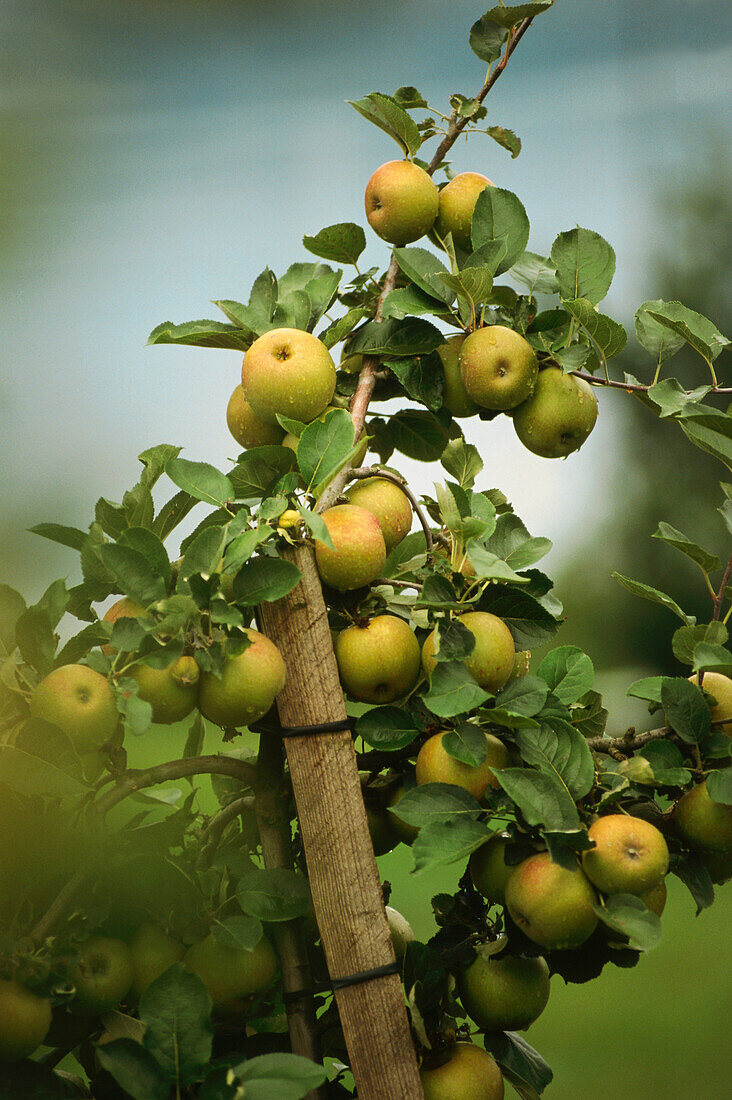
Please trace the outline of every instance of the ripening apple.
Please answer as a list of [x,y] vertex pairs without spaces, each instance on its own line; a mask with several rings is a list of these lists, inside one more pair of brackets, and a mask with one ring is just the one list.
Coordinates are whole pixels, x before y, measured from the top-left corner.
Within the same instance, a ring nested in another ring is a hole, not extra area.
[[506,767],[509,762],[509,752],[505,745],[494,735],[485,732],[487,748],[487,757],[481,764],[474,766],[463,763],[448,754],[442,743],[447,731],[430,736],[419,751],[416,762],[416,779],[418,785],[438,782],[459,786],[465,789],[477,799],[481,799],[489,786],[494,789],[499,789],[499,783],[493,772],[494,767],[500,769]]
[[587,833],[596,846],[582,853],[583,871],[595,887],[606,894],[628,893],[640,896],[654,889],[663,881],[669,867],[669,852],[665,839],[658,829],[648,821],[624,814],[610,814],[599,817],[590,827]]
[[493,410],[504,411],[515,408],[527,400],[534,391],[538,376],[538,363],[535,351],[522,335],[507,327],[496,324],[475,330],[464,339],[459,355],[460,375],[467,395],[481,407]]
[[110,684],[105,677],[91,668],[80,664],[68,664],[55,669],[40,682],[31,697],[30,706],[31,715],[55,725],[67,734],[80,755],[95,751],[112,739],[118,726],[119,716]]
[[252,629],[247,629],[246,633],[250,644],[241,654],[225,659],[222,677],[218,677],[214,672],[202,672],[200,679],[198,704],[201,714],[217,725],[238,727],[248,725],[262,717],[272,706],[276,696],[284,687],[286,672],[284,660],[277,646],[266,636]]
[[520,440],[529,451],[544,458],[562,458],[579,449],[588,437],[596,423],[598,412],[597,400],[590,386],[583,380],[572,374],[564,374],[559,368],[551,367],[540,370],[533,395],[513,412],[512,416],[515,429]]
[[402,914],[390,906],[386,906],[386,914],[396,959],[400,959],[405,955],[408,943],[414,942],[416,938],[412,927]]
[[187,969],[198,975],[206,986],[215,1008],[227,1007],[242,998],[263,991],[271,984],[277,970],[277,958],[268,940],[263,936],[255,947],[250,951],[223,945],[210,933],[206,938],[190,947],[183,960]]
[[49,998],[38,996],[18,981],[0,979],[0,1062],[11,1062],[27,1058],[41,1045],[50,1028],[52,1016],[51,1003]]
[[445,342],[436,349],[443,365],[444,375],[443,406],[456,418],[463,418],[477,414],[479,407],[467,394],[460,372],[459,361],[459,354],[465,338],[462,333],[448,338]]
[[490,1031],[524,1030],[539,1017],[548,1002],[550,991],[549,969],[544,959],[510,956],[485,958],[478,954],[471,964],[457,975],[457,987],[462,1004],[467,1014],[479,1028]]
[[[352,461],[355,466],[360,466],[363,462],[368,449],[368,441],[366,429],[362,428],[359,438],[361,445],[353,457]],[[291,449],[297,454],[300,437],[293,433],[287,432],[282,440],[282,445]],[[327,414],[339,406],[329,405],[315,420],[324,422]]]
[[471,232],[474,209],[479,195],[488,186],[495,186],[492,181],[480,173],[466,172],[456,175],[439,193],[439,209],[435,228],[440,237],[444,239],[451,232],[455,245],[467,252],[472,252]]
[[506,886],[506,906],[515,923],[533,941],[548,949],[571,949],[580,946],[595,930],[599,919],[592,908],[597,899],[592,885],[581,869],[568,870],[553,862],[547,851],[529,857],[516,867]]
[[[476,642],[473,651],[464,662],[468,670],[481,687],[486,691],[494,693],[506,684],[513,671],[516,651],[512,635],[505,623],[495,615],[485,612],[468,612],[459,616],[459,621],[475,636]],[[422,662],[425,673],[430,676],[437,663],[435,658],[436,632],[432,631],[424,642],[422,653]]]
[[487,900],[494,904],[505,905],[505,892],[506,886],[516,866],[507,864],[505,858],[506,847],[510,842],[509,833],[494,833],[486,843],[472,853],[469,862],[469,869],[473,885]]
[[400,841],[408,845],[411,845],[419,832],[419,827],[408,823],[395,812],[396,807],[406,792],[403,784],[400,784],[397,788],[393,790],[389,798],[388,803],[393,830]]
[[[720,673],[713,672],[705,672],[701,686],[703,691],[707,692],[716,699],[716,703],[710,707],[712,721],[717,722],[730,717],[730,721],[715,728],[732,738],[732,679]],[[693,683],[699,686],[699,674],[697,673],[688,678]]]
[[131,991],[135,998],[139,999],[151,983],[155,980],[166,970],[175,963],[181,961],[185,953],[184,945],[165,934],[161,928],[154,924],[147,922],[139,927],[129,943],[133,972]]
[[193,656],[184,655],[166,668],[158,669],[142,663],[135,665],[129,672],[138,684],[138,696],[152,705],[152,721],[159,724],[171,724],[181,720],[191,713],[197,703],[200,670]]
[[336,639],[334,648],[341,682],[349,694],[358,701],[377,704],[389,703],[404,696],[415,687],[420,673],[420,646],[414,633],[405,621],[393,615],[380,615],[373,618],[365,625],[353,625],[340,632]]
[[691,847],[703,849],[712,852],[726,852],[732,849],[732,806],[713,801],[708,792],[706,780],[685,793],[679,800],[674,808],[673,816],[678,836]]
[[328,548],[322,541],[315,540],[315,553],[318,572],[323,582],[340,591],[345,591],[362,587],[369,584],[382,573],[386,559],[386,546],[379,522],[373,514],[364,508],[351,504],[335,506],[325,510],[322,515],[335,549]]
[[426,171],[410,161],[389,161],[379,167],[369,179],[365,193],[365,210],[368,222],[377,235],[391,244],[402,246],[417,240],[426,234],[433,226],[438,213],[439,195],[437,187]]
[[639,897],[654,914],[660,917],[664,911],[667,899],[667,889],[665,881],[661,881],[656,887]]
[[365,802],[365,806],[368,828],[375,856],[380,856],[391,852],[399,842],[399,837],[394,827],[386,806]]
[[128,994],[132,985],[134,974],[132,956],[128,945],[121,940],[97,935],[90,938],[80,949],[78,958],[68,975],[76,990],[76,997],[73,1005],[74,1011],[80,1015],[97,1015],[102,1014],[117,1006]]
[[380,524],[385,543],[387,555],[395,548],[410,531],[413,519],[412,507],[405,493],[393,482],[385,478],[375,476],[361,480],[349,489],[345,495],[350,503],[366,509],[376,517]]
[[420,1074],[425,1100],[504,1100],[504,1082],[500,1069],[492,1057],[484,1050],[469,1042],[458,1042],[444,1051],[430,1055],[421,1069]]
[[270,445],[280,445],[285,434],[284,429],[277,423],[268,423],[258,417],[245,397],[242,385],[238,384],[230,397],[226,412],[227,425],[232,436],[241,447],[248,448]]
[[310,333],[292,328],[273,329],[257,338],[245,354],[242,369],[242,384],[244,396],[256,415],[267,424],[278,425],[277,414],[308,423],[319,417],[331,401],[335,390],[336,377],[335,366],[327,348],[319,339]]

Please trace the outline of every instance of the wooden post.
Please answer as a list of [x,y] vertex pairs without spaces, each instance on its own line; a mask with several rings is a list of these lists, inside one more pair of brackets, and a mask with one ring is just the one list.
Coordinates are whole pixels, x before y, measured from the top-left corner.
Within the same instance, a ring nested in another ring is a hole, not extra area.
[[[349,732],[286,737],[285,745],[304,846],[313,901],[329,972],[332,978],[368,971],[394,962],[394,954],[362,796],[353,742]],[[282,726],[303,726],[340,721],[347,716],[312,547],[303,544],[282,554],[297,565],[304,577],[297,587],[281,601],[260,604],[259,613],[264,631],[281,649],[287,668],[287,681],[276,702]],[[399,976],[394,974],[346,987],[335,993],[359,1100],[423,1100],[423,1093]]]

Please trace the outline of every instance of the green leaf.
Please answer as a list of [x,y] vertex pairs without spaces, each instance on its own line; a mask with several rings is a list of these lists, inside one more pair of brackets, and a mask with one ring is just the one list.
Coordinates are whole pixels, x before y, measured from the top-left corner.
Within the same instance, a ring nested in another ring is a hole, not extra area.
[[544,725],[540,730],[516,731],[516,738],[522,758],[529,764],[558,781],[565,787],[575,801],[586,796],[592,788],[594,781],[594,765],[591,752],[583,736],[571,726],[567,725],[557,730]]
[[513,160],[520,154],[522,146],[521,140],[514,131],[498,125],[494,125],[486,128],[485,133],[510,153]]
[[287,1053],[272,1053],[253,1057],[235,1067],[232,1071],[244,1087],[243,1094],[247,1100],[301,1100],[306,1094],[319,1087],[326,1080],[326,1072],[323,1067],[301,1056]]
[[354,307],[331,324],[318,336],[329,350],[347,337],[359,322],[370,315],[371,311],[363,307]]
[[247,562],[234,578],[234,599],[236,603],[248,606],[256,606],[262,602],[273,602],[285,596],[295,588],[302,578],[302,574],[293,563],[280,558],[260,557]]
[[660,706],[661,702],[661,691],[664,683],[669,677],[657,676],[653,677],[644,678],[634,682],[627,690],[626,695],[642,699]]
[[141,527],[130,526],[119,536],[119,544],[130,547],[140,553],[146,560],[153,571],[162,578],[166,589],[170,586],[171,574],[171,567],[168,555],[161,540],[151,530]]
[[146,557],[136,549],[116,543],[109,543],[100,547],[98,552],[101,560],[116,581],[121,591],[144,608],[165,597],[166,592],[164,579],[151,567]]
[[647,310],[648,316],[662,326],[674,332],[709,363],[713,362],[730,342],[709,319],[689,308],[677,301],[665,303],[661,302],[656,309]]
[[497,693],[496,700],[496,708],[507,715],[521,717],[532,717],[539,714],[543,708],[549,691],[546,681],[537,676],[527,675],[510,682]]
[[715,413],[716,411],[707,406],[700,405],[700,402],[710,389],[709,385],[699,387],[693,391],[687,392],[675,378],[667,378],[649,387],[646,395],[659,409],[658,415],[662,418],[673,416],[683,418],[694,413]]
[[697,564],[704,572],[711,573],[721,568],[721,561],[717,556],[706,551],[669,524],[660,521],[658,528],[653,537],[658,538],[679,550]]
[[166,473],[178,487],[196,499],[221,508],[234,497],[234,489],[229,478],[208,463],[194,462],[184,459],[176,458],[169,461],[166,466]]
[[678,616],[685,625],[694,625],[694,619],[686,614],[672,598],[659,590],[652,587],[626,577],[614,571],[611,576],[630,592],[635,595],[660,604]]
[[629,894],[615,894],[606,898],[604,904],[593,905],[594,910],[602,922],[610,928],[628,938],[631,947],[644,952],[653,949],[661,940],[661,922],[658,916],[650,910],[640,898]]
[[517,649],[530,649],[543,644],[552,638],[559,626],[556,620],[537,599],[517,587],[502,589],[498,586],[490,586],[481,598],[478,609],[491,612],[503,620],[510,629]]
[[661,323],[653,318],[650,311],[657,312],[666,304],[661,300],[651,300],[643,303],[635,313],[635,330],[638,341],[653,357],[657,363],[661,364],[678,352],[685,344],[684,338],[666,325]]
[[389,419],[389,432],[395,449],[408,457],[418,461],[429,462],[439,460],[449,440],[447,431],[432,413],[409,409],[403,409]]
[[451,717],[468,713],[480,706],[490,697],[478,684],[462,662],[443,662],[437,664],[430,677],[429,692],[422,697],[423,704],[434,714],[440,717]]
[[269,494],[279,479],[293,468],[296,462],[295,452],[288,447],[270,445],[250,449],[243,453],[229,475],[237,499],[261,499]]
[[41,676],[45,676],[53,666],[57,642],[48,614],[39,607],[32,607],[22,613],[19,617],[15,626],[15,638],[17,646],[24,661],[38,672]]
[[487,64],[491,64],[500,57],[507,37],[508,29],[490,17],[487,13],[474,23],[471,29],[469,40],[470,46],[474,53]]
[[210,320],[201,320],[176,325],[171,322],[163,322],[152,331],[147,341],[148,345],[170,344],[247,351],[253,340],[253,334],[237,326]]
[[521,585],[529,583],[529,578],[519,576],[509,565],[496,555],[482,546],[476,541],[469,541],[466,547],[468,559],[475,572],[476,580],[488,580],[496,582]]
[[432,822],[421,828],[412,846],[415,864],[414,871],[418,873],[437,867],[464,860],[474,851],[485,843],[491,832],[484,823],[468,818],[460,817],[454,819]]
[[440,276],[442,282],[456,293],[459,298],[467,300],[469,313],[470,308],[476,310],[490,298],[493,286],[494,267],[485,265],[465,266],[458,274],[444,274]]
[[272,536],[272,529],[266,526],[245,530],[236,537],[227,545],[223,561],[223,572],[233,573],[238,571],[245,562],[249,559],[260,544]]
[[450,274],[440,259],[428,250],[420,247],[394,247],[393,254],[402,272],[422,291],[431,298],[445,304],[452,302],[454,296],[448,287],[440,280],[440,275]]
[[584,297],[594,306],[606,296],[615,271],[616,260],[614,250],[598,233],[582,228],[576,228],[558,235],[552,246],[551,259],[556,268],[560,295],[563,301],[573,301]]
[[[407,790],[398,801],[398,816],[409,824],[420,828],[434,822],[450,821],[460,817],[476,818],[481,812],[480,804],[471,794],[461,787],[452,784],[438,783],[428,783]],[[391,812],[395,812],[395,807],[390,807]]]
[[449,441],[442,454],[440,460],[442,466],[454,478],[461,488],[472,488],[476,478],[483,468],[484,464],[477,447],[460,438]]
[[358,718],[355,725],[355,734],[362,737],[367,744],[383,751],[396,751],[412,743],[419,731],[409,713],[404,709],[394,706],[384,706],[370,709]]
[[732,771],[729,767],[711,772],[707,779],[707,792],[709,796],[714,802],[726,805],[732,805]]
[[518,807],[529,826],[542,826],[552,832],[573,832],[580,828],[579,816],[574,802],[565,785],[551,773],[519,768],[500,769],[493,771],[501,786]]
[[728,649],[718,645],[701,642],[694,647],[692,664],[695,671],[718,671],[729,676],[732,671],[732,655]]
[[474,650],[476,642],[475,635],[457,619],[451,620],[440,620],[436,627],[437,650],[434,655],[437,661],[447,661],[466,660]]
[[672,856],[671,865],[671,871],[687,886],[697,906],[696,915],[713,904],[715,897],[714,887],[708,870],[703,864],[688,853],[682,853]]
[[433,351],[444,342],[444,335],[431,323],[418,318],[406,318],[402,320],[396,320],[392,318],[384,321],[369,321],[356,331],[348,344],[348,354],[361,354],[382,357],[398,358],[429,353]]
[[717,458],[732,470],[732,417],[721,413],[714,412],[709,414],[697,415],[680,420],[680,425],[686,436],[693,444]]
[[369,120],[395,140],[406,155],[410,157],[417,153],[422,143],[422,139],[416,123],[392,97],[376,92],[372,92],[360,100],[348,101],[363,117]]
[[503,560],[514,570],[525,569],[541,560],[552,548],[552,543],[549,539],[541,537],[532,537],[519,517],[509,512],[497,517],[495,529],[486,544],[487,549]]
[[523,254],[529,237],[529,221],[522,203],[518,197],[510,191],[495,187],[486,187],[479,195],[473,213],[471,235],[473,248],[476,252],[486,245],[497,241],[504,246],[505,251],[494,272],[499,274],[510,269]]
[[464,722],[445,733],[442,739],[442,747],[449,756],[469,766],[476,767],[483,763],[487,756],[487,743],[485,734],[481,727],[473,723]]
[[711,714],[699,687],[685,679],[675,678],[665,678],[661,687],[661,701],[666,717],[667,723],[685,742],[696,743],[702,740],[711,730]]
[[596,311],[586,298],[580,298],[573,300],[563,300],[563,304],[566,309],[578,322],[590,337],[605,359],[609,359],[619,354],[624,348],[627,342],[627,335],[623,326],[609,317]]
[[217,921],[212,928],[212,934],[217,941],[225,947],[236,950],[252,951],[261,941],[263,934],[262,922],[257,918],[241,914],[228,917],[221,921]]
[[382,575],[385,578],[395,577],[406,571],[405,567],[413,562],[417,565],[423,563],[426,552],[426,542],[424,534],[421,530],[407,535],[394,549],[388,557]]
[[25,601],[21,594],[6,584],[0,584],[0,656],[10,655],[16,647],[15,633],[17,621],[26,610]]
[[441,305],[433,298],[429,297],[414,284],[391,291],[386,297],[382,311],[382,318],[402,319],[408,316],[441,313]]
[[355,264],[366,246],[365,234],[361,226],[354,223],[340,223],[326,227],[314,236],[303,236],[303,244],[306,249],[317,256],[339,263]]
[[280,922],[304,916],[310,906],[310,893],[307,880],[304,876],[283,868],[256,869],[243,876],[239,881],[237,891],[237,900],[243,912],[264,922]]
[[278,293],[278,284],[274,273],[267,267],[256,279],[251,290],[249,300],[249,308],[260,317],[261,321],[268,323],[273,319],[277,303]]
[[140,1019],[145,1025],[144,1045],[173,1082],[179,1085],[192,1084],[197,1078],[201,1069],[211,1058],[213,1030],[210,1023],[211,1001],[207,989],[199,977],[187,970],[183,964],[177,963],[167,969],[149,985],[140,999],[139,1010]]
[[394,359],[389,362],[389,368],[401,384],[409,397],[423,404],[432,411],[440,410],[443,400],[444,374],[439,357],[434,352],[428,355],[405,359]]
[[183,583],[196,574],[209,575],[217,571],[221,559],[226,538],[226,531],[220,527],[211,527],[202,529],[186,547],[179,571],[178,585],[179,589],[183,587]]
[[181,491],[176,494],[162,506],[153,523],[153,530],[163,542],[196,505],[198,501],[189,494]]
[[57,798],[78,797],[88,794],[88,786],[83,779],[80,761],[68,737],[54,726],[39,719],[29,719],[21,728],[15,745],[0,744],[0,768],[3,784],[23,794]]
[[78,529],[53,523],[42,523],[29,528],[29,531],[49,540],[76,550],[80,551],[87,537],[87,533]]
[[556,268],[549,260],[537,254],[530,252],[524,252],[514,263],[509,273],[516,280],[527,286],[531,294],[554,294],[558,292],[558,285]]
[[306,427],[301,435],[297,449],[297,462],[306,485],[310,489],[315,485],[320,485],[334,476],[346,462],[354,447],[354,427],[353,420],[349,412],[343,409],[329,411],[323,420],[315,420]]
[[553,4],[555,0],[539,0],[537,2],[508,6],[502,4],[491,9],[487,12],[485,17],[494,21],[508,29],[527,18],[533,18],[548,10]]
[[545,680],[555,697],[565,704],[575,703],[592,688],[594,679],[594,669],[591,659],[579,648],[572,646],[564,646],[553,650],[543,659],[537,671],[537,675]]
[[485,1032],[483,1038],[485,1048],[494,1058],[500,1067],[504,1076],[512,1085],[522,1100],[536,1100],[553,1078],[552,1070],[536,1050],[528,1044],[524,1038],[513,1032]]
[[109,1073],[117,1083],[132,1100],[168,1100],[170,1093],[170,1077],[161,1067],[152,1053],[140,1044],[129,1038],[121,1038],[95,1046],[95,1055],[101,1067]]
[[695,649],[701,643],[706,643],[711,647],[723,646],[728,638],[728,630],[722,623],[716,622],[694,626],[680,626],[673,635],[672,644],[674,654],[681,663],[693,665],[695,660]]

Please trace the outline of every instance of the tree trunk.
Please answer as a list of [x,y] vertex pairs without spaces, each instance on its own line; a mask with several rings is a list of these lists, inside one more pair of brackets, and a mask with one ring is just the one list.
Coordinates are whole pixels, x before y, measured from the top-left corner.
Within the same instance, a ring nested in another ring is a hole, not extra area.
[[[394,954],[362,796],[352,738],[348,732],[286,737],[285,744],[306,857],[315,911],[331,979],[393,964]],[[287,681],[276,702],[282,726],[303,726],[339,721],[346,717],[322,591],[311,546],[299,546],[283,554],[299,567],[304,578],[286,598],[258,608],[264,630],[281,649],[287,668]],[[399,975],[389,975],[340,989],[335,993],[359,1100],[424,1100]]]

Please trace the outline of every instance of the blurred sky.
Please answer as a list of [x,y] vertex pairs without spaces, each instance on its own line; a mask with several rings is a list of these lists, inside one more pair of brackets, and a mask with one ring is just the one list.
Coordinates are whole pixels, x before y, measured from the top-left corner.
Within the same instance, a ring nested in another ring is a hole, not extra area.
[[[0,7],[0,364],[0,458],[4,468],[0,562],[9,583],[31,584],[30,595],[73,564],[71,552],[45,544],[23,528],[45,520],[86,525],[99,494],[115,499],[137,478],[136,453],[160,441],[182,444],[186,457],[222,464],[238,452],[225,427],[224,407],[239,374],[240,355],[204,349],[144,347],[155,324],[217,315],[210,298],[246,299],[253,278],[267,263],[279,272],[306,255],[300,238],[340,219],[364,222],[362,193],[373,168],[399,154],[396,145],[347,106],[344,100],[409,83],[442,106],[451,92],[475,93],[485,70],[466,44],[469,27],[488,5],[477,2],[288,2],[5,0]],[[546,252],[557,232],[579,224],[602,232],[618,251],[618,274],[606,306],[627,319],[642,300],[658,296],[647,275],[648,259],[660,238],[673,237],[679,227],[658,225],[653,206],[659,187],[675,175],[695,173],[712,135],[727,135],[732,127],[732,8],[719,0],[558,0],[554,9],[535,22],[488,101],[490,122],[513,128],[525,143],[517,161],[482,134],[452,151],[456,169],[477,169],[522,197],[532,222],[531,249]],[[602,479],[613,463],[623,395],[601,393],[601,420],[588,445],[565,463],[538,459],[519,447],[508,420],[461,422],[486,457],[485,485],[499,484],[533,531],[555,539],[549,572],[586,527],[601,519],[608,506]],[[436,468],[403,462],[417,489],[428,490]],[[387,250],[370,234],[366,261],[385,264]]]

